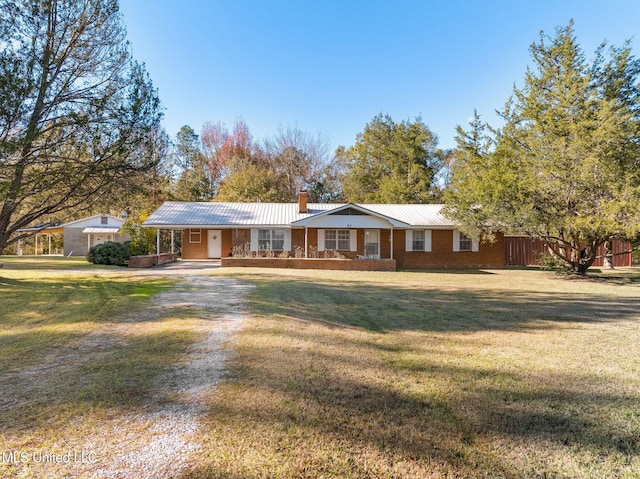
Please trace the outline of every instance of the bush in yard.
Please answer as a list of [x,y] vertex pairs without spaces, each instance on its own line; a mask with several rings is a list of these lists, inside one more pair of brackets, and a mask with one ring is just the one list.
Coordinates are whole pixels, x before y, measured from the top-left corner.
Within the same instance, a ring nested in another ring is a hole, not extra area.
[[148,228],[142,228],[138,223],[131,221],[127,221],[123,228],[125,232],[129,234],[131,240],[126,243],[130,251],[131,255],[148,255],[154,252],[156,245],[156,231]]
[[128,248],[125,244],[114,242],[107,242],[96,246],[95,246],[90,249],[87,256],[88,261],[95,264],[116,265],[121,266],[125,265],[131,255],[131,254]]

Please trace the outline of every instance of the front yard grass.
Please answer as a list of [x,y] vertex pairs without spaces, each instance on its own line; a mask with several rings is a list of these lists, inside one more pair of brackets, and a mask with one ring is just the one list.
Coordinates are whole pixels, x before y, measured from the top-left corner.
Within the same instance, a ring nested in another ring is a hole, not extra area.
[[200,436],[204,448],[185,477],[238,478],[501,478],[637,478],[640,473],[640,271],[633,269],[602,273],[587,279],[571,279],[535,270],[511,270],[476,272],[378,273],[224,269],[217,273],[240,278],[258,285],[250,297],[253,318],[236,340],[229,378],[211,398],[210,409]]
[[[227,378],[207,400],[198,435],[200,448],[189,456],[190,466],[180,478],[638,478],[640,469],[640,272],[636,268],[596,274],[586,279],[571,279],[535,270],[379,273],[293,270],[221,269],[216,272],[256,284],[249,297],[251,318],[234,340]],[[113,454],[114,441],[120,449],[140,450],[154,434],[153,423],[136,421],[167,368],[179,362],[198,336],[202,322],[186,310],[175,309],[151,321],[139,315],[151,296],[171,286],[171,280],[125,274],[118,267],[94,268],[79,260],[2,258],[0,285],[0,452],[93,451],[104,465]],[[46,464],[19,465],[0,462],[0,477],[61,477],[70,470]],[[74,477],[101,477],[87,465],[76,468]]]
[[[150,424],[139,424],[129,418],[144,409],[160,375],[183,357],[186,350],[198,336],[198,325],[186,311],[174,310],[150,321],[138,314],[148,303],[151,296],[170,287],[173,281],[149,277],[133,277],[117,267],[94,268],[83,260],[49,259],[30,261],[26,258],[0,257],[4,266],[0,271],[0,415],[0,477],[48,478],[63,477],[94,477],[90,471],[109,460],[114,445],[126,444],[132,450],[148,441]],[[96,463],[48,463],[32,459],[35,454],[63,454],[71,451],[80,455],[85,450]],[[12,452],[28,454],[24,462],[17,456],[10,456]]]

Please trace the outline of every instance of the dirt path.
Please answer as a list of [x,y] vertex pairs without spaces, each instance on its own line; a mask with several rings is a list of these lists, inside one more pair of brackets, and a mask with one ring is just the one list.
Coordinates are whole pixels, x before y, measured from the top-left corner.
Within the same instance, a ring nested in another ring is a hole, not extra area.
[[[95,472],[94,478],[174,478],[186,467],[190,455],[200,450],[196,435],[199,425],[199,419],[204,410],[203,402],[213,391],[224,373],[227,351],[223,346],[233,332],[238,331],[245,317],[244,306],[244,296],[253,287],[228,278],[218,278],[201,275],[185,275],[181,272],[181,281],[176,287],[153,297],[151,304],[143,314],[144,321],[165,313],[169,308],[188,308],[196,311],[201,318],[207,320],[205,339],[193,345],[184,361],[170,369],[158,382],[155,395],[149,402],[149,412],[128,416],[124,422],[133,426],[147,425],[149,438],[147,443],[133,450],[126,443],[110,444],[108,464]],[[117,327],[126,328],[121,322]]]
[[[213,263],[189,264],[181,262],[166,267],[143,270],[120,270],[108,272],[110,276],[131,278],[150,277],[169,277],[178,280],[174,287],[153,296],[147,306],[115,321],[94,325],[89,333],[59,347],[52,347],[42,361],[27,367],[17,367],[3,373],[0,379],[0,411],[36,411],[50,400],[56,404],[56,392],[61,378],[68,377],[82,384],[83,378],[73,375],[89,362],[98,363],[139,334],[144,333],[149,325],[156,325],[171,317],[185,318],[201,339],[191,345],[178,362],[170,366],[157,380],[141,407],[123,412],[106,408],[104,419],[95,415],[86,424],[81,417],[69,427],[73,434],[70,438],[50,436],[44,453],[79,449],[95,453],[95,461],[72,464],[61,463],[49,464],[32,460],[4,469],[12,477],[121,478],[174,478],[179,476],[200,449],[197,435],[207,402],[224,375],[229,350],[227,344],[235,332],[239,331],[246,317],[246,295],[254,286],[229,278],[209,276]],[[35,452],[38,448],[32,445],[29,434],[11,439],[20,451]],[[84,269],[76,271],[46,270],[47,275],[92,274],[91,270]],[[2,443],[3,431],[0,431],[0,452],[8,454]]]

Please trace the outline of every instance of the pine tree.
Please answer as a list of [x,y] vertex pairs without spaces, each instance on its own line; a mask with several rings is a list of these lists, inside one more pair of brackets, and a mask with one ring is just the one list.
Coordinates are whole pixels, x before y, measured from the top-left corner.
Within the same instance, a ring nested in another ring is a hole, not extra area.
[[446,197],[448,214],[462,223],[467,230],[475,233],[496,230],[528,235],[545,241],[550,251],[575,272],[584,273],[594,262],[598,247],[613,236],[633,237],[640,232],[640,107],[637,80],[640,64],[632,55],[628,44],[622,49],[610,49],[607,59],[604,45],[599,48],[592,63],[587,62],[575,38],[572,23],[551,37],[541,34],[540,41],[530,46],[535,68],[527,70],[522,89],[516,88],[501,114],[506,124],[498,133],[494,151],[479,151],[468,140],[477,133],[477,125],[467,134],[459,130],[459,164],[454,170]]

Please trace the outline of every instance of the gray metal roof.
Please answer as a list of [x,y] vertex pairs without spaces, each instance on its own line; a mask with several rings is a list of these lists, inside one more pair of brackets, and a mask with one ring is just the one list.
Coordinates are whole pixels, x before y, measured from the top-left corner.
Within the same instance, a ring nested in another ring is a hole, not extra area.
[[87,234],[115,234],[119,232],[121,228],[117,227],[87,227],[82,230],[82,233]]
[[[273,226],[288,227],[294,222],[322,213],[347,206],[343,204],[312,203],[308,205],[308,213],[298,213],[298,203],[236,203],[214,202],[166,202],[144,221],[143,226],[163,228],[258,226]],[[439,213],[442,205],[386,204],[360,204],[356,205],[380,215],[395,219],[412,226],[451,227],[456,225]]]
[[442,204],[364,204],[360,206],[382,215],[393,218],[413,226],[425,226],[445,228],[446,227],[456,227],[455,223],[441,214]]

